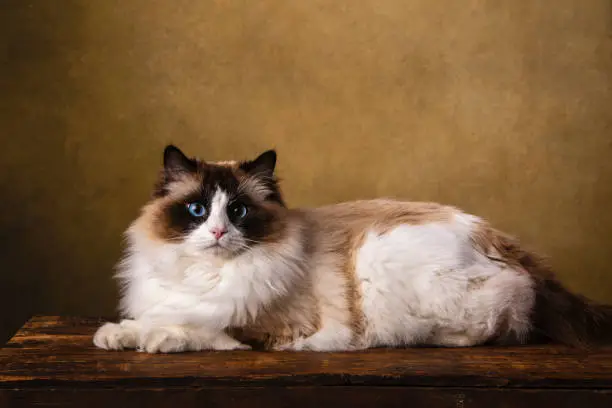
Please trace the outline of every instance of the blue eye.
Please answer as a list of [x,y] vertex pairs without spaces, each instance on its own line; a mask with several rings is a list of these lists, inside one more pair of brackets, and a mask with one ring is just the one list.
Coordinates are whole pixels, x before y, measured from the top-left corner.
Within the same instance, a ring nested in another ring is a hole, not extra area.
[[246,206],[246,205],[236,202],[229,205],[228,210],[228,215],[229,215],[231,219],[240,219],[244,218],[247,214],[248,210]]
[[186,205],[188,211],[192,216],[197,217],[202,217],[206,214],[206,210],[205,206],[200,203],[190,203]]

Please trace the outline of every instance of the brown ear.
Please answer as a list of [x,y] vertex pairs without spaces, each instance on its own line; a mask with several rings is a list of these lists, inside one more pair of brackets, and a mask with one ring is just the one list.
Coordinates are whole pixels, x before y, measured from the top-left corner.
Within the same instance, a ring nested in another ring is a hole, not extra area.
[[275,150],[269,150],[259,155],[255,160],[243,162],[240,166],[241,169],[246,172],[252,174],[257,174],[268,177],[273,177],[276,163],[277,157]]
[[188,158],[180,149],[173,145],[169,145],[165,147],[163,154],[163,168],[155,185],[153,196],[156,197],[164,196],[168,192],[167,187],[169,183],[178,179],[187,173],[195,173],[198,169],[198,163],[196,160]]
[[173,145],[169,145],[164,149],[163,158],[163,164],[165,172],[169,175],[180,173],[191,172],[195,172],[197,169],[197,162],[194,160],[187,157],[180,149]]

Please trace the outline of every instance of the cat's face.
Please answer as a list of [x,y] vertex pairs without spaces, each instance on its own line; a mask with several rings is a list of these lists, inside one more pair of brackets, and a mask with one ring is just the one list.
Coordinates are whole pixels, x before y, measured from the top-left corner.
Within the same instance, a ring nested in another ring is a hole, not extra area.
[[267,151],[254,160],[241,162],[208,163],[186,157],[180,150],[173,146],[168,146],[164,152],[164,168],[154,194],[154,199],[145,207],[144,216],[148,224],[147,228],[155,238],[180,247],[185,253],[196,255],[210,255],[224,257],[231,257],[262,243],[276,241],[283,233],[285,207],[274,174],[276,155],[275,151]]

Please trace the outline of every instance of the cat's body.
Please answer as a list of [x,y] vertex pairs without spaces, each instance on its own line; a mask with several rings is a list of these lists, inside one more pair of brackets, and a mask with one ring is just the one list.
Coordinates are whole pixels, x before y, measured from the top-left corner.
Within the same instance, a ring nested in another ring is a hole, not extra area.
[[[291,210],[285,207],[273,175],[275,155],[269,151],[252,162],[208,164],[187,159],[175,148],[166,149],[165,170],[154,197],[128,231],[129,249],[118,275],[124,286],[121,308],[126,320],[102,326],[94,338],[95,345],[107,349],[138,348],[148,352],[173,352],[189,350],[249,348],[243,342],[258,342],[270,349],[334,351],[386,346],[436,345],[441,346],[469,346],[492,342],[504,343],[529,341],[537,335],[572,344],[609,340],[611,315],[607,307],[593,304],[562,289],[538,259],[521,249],[516,241],[490,228],[484,220],[444,205],[378,199],[338,204],[314,209]],[[557,312],[567,316],[555,317]]]

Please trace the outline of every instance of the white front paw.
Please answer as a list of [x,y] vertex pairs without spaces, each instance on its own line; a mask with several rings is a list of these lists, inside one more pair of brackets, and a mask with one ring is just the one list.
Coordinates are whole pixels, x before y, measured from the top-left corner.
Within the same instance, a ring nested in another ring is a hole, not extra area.
[[137,335],[134,331],[115,323],[106,323],[98,329],[93,338],[94,345],[100,348],[108,350],[122,350],[126,348],[135,348],[137,344]]
[[186,333],[182,330],[178,328],[168,328],[162,327],[160,328],[155,328],[148,331],[144,334],[138,348],[138,351],[150,353],[175,353],[187,351],[189,350],[189,339]]

